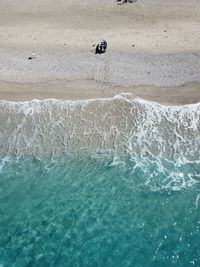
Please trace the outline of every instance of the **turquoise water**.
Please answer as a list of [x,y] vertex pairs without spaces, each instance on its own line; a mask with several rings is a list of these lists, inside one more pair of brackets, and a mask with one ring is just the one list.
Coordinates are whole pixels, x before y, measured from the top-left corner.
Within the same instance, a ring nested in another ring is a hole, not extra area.
[[51,266],[60,267],[69,266],[92,267],[96,266],[131,267],[143,267],[200,266],[200,116],[200,104],[177,107],[163,106],[136,98],[130,94],[122,94],[113,98],[82,101],[64,101],[52,100],[23,102],[19,103],[0,101],[0,267],[42,267]]
[[157,266],[200,266],[200,187],[199,182],[200,164],[194,162],[177,166],[176,162],[149,158],[132,158],[126,157],[112,161],[107,158],[95,159],[82,156],[55,162],[48,160],[27,159],[3,161],[0,176],[0,266],[41,266]]

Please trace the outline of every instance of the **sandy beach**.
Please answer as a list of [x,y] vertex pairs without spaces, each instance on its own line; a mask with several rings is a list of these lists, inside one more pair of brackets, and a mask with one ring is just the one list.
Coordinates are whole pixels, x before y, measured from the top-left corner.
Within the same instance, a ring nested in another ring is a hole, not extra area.
[[[200,0],[130,0],[134,3],[123,3],[113,0],[0,0],[0,267],[75,267],[179,267],[200,266]],[[106,40],[108,45],[105,53],[99,54],[94,51],[101,40]]]
[[[130,92],[142,98],[170,105],[179,105],[200,102],[200,4],[198,0],[177,0],[173,1],[141,0],[131,4],[118,5],[114,0],[55,1],[41,1],[3,0],[0,5],[0,99],[14,101],[54,98],[61,99],[84,99],[108,97],[124,92]],[[108,48],[105,54],[99,55],[94,55],[95,45],[102,39],[106,39],[108,43]],[[36,59],[28,60],[32,52],[36,52]]]

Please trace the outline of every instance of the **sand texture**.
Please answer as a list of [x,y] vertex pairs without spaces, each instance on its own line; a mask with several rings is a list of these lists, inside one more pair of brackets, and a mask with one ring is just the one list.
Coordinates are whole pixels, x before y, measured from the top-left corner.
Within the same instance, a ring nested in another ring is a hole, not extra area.
[[[165,104],[175,105],[200,102],[200,2],[196,0],[171,0],[167,1],[161,0],[140,0],[131,4],[118,5],[114,0],[90,0],[78,1],[60,0],[56,1],[50,0],[44,1],[1,0],[0,5],[0,99],[15,101],[52,98],[65,99],[81,99],[105,97],[109,97],[122,92],[131,92],[142,98],[159,102]],[[94,55],[95,45],[102,39],[106,39],[108,43],[108,48],[105,54],[99,55]],[[35,51],[36,58],[29,60],[32,55]]]

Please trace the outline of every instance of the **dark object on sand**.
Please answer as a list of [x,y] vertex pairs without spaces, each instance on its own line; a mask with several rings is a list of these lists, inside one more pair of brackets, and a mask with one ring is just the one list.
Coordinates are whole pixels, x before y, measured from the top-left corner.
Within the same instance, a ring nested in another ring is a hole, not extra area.
[[120,0],[116,0],[117,2],[126,3],[134,3],[138,1],[136,0],[122,0],[124,1]]
[[96,47],[96,49],[95,54],[99,54],[104,53],[106,52],[107,44],[108,43],[104,40],[102,40]]
[[32,55],[32,56],[27,59],[29,60],[36,59],[36,54],[33,50]]

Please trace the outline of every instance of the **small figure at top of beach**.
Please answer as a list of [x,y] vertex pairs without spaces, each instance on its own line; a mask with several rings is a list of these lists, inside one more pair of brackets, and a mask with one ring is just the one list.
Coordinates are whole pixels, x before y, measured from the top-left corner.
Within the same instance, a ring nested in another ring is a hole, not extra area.
[[120,0],[115,0],[118,2],[122,2],[119,4],[124,3],[134,3],[138,1],[136,0],[122,0],[124,1]]
[[95,54],[99,54],[107,52],[106,51],[107,45],[107,41],[103,40],[98,44],[97,43]]

